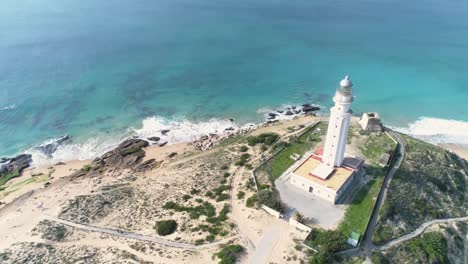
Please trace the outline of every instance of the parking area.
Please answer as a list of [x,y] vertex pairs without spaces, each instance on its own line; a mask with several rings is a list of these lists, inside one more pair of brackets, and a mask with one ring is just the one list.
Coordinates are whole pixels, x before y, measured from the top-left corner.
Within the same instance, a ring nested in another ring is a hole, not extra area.
[[321,199],[294,186],[291,182],[290,184],[289,177],[285,179],[280,178],[275,181],[276,187],[280,195],[282,201],[287,207],[285,213],[286,216],[293,217],[296,211],[300,212],[305,217],[310,219],[312,225],[316,225],[325,229],[334,229],[343,218],[347,205],[335,205],[325,200]]

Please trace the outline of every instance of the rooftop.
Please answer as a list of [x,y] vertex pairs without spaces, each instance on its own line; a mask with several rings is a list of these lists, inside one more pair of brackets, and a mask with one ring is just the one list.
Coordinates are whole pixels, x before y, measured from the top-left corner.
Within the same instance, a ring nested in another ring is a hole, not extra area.
[[315,183],[332,189],[335,191],[337,191],[349,177],[353,174],[354,170],[350,168],[343,167],[335,168],[335,169],[328,178],[324,179],[314,175],[311,172],[321,165],[321,158],[317,156],[312,155],[297,168],[293,173],[299,176]]

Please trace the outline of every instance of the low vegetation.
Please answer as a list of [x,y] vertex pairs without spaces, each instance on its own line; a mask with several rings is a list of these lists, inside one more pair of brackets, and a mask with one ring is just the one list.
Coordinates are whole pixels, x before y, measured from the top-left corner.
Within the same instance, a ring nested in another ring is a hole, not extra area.
[[169,235],[175,232],[177,228],[177,222],[174,220],[163,220],[157,222],[155,228],[158,234],[159,235],[164,236]]
[[[466,192],[466,181],[468,173],[465,169],[460,159],[455,155],[441,148],[407,136],[403,136],[406,142],[406,155],[400,168],[396,173],[389,188],[381,213],[381,217],[373,238],[375,243],[381,244],[412,231],[425,222],[435,219],[465,216],[466,212],[464,201],[464,196]],[[416,189],[418,195],[414,195]]]
[[342,232],[334,230],[321,230],[314,227],[305,242],[309,246],[316,249],[318,251],[313,254],[310,263],[315,264],[325,264],[332,263],[332,254],[345,248],[346,246],[346,236]]
[[235,244],[231,244],[233,245],[225,245],[219,252],[215,254],[218,259],[220,264],[231,264],[235,263],[237,258],[244,250],[244,249],[241,245]]
[[7,182],[11,179],[19,176],[20,175],[18,171],[13,171],[13,172],[3,175],[1,175],[0,180],[0,188]]
[[[390,250],[385,254],[374,254],[371,260],[377,260],[373,263],[436,263],[445,264],[451,263],[448,257],[448,250],[446,238],[444,236],[441,232],[433,231],[406,242]],[[463,255],[459,256],[460,260],[463,259]]]
[[251,136],[247,138],[248,145],[250,146],[254,146],[258,144],[263,144],[267,146],[270,146],[278,140],[279,136],[278,134],[274,133],[264,133],[257,136]]

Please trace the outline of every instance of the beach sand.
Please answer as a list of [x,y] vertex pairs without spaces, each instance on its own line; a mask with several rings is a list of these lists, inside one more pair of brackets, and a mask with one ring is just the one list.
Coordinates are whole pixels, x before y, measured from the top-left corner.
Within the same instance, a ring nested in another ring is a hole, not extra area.
[[454,153],[463,158],[466,160],[468,160],[468,144],[447,143],[446,143],[439,143],[441,144],[436,144],[439,146],[454,152]]

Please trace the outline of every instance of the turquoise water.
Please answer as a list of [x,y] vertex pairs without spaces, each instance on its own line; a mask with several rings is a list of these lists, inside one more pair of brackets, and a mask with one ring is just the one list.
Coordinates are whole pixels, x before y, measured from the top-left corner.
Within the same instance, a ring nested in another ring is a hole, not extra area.
[[404,127],[424,117],[468,121],[468,1],[398,0],[315,1],[297,0],[289,1],[259,0],[218,1],[198,0],[133,0],[107,1],[85,0],[2,0],[0,4],[0,112],[0,155],[9,155],[22,151],[53,137],[69,134],[79,143],[95,137],[125,135],[130,127],[141,128],[144,118],[157,116],[169,119],[182,118],[195,122],[233,117],[241,123],[263,120],[258,109],[278,107],[282,104],[310,102],[327,107],[331,105],[331,97],[338,82],[347,73],[354,81],[356,98],[353,108],[355,112],[379,111],[388,125]]

